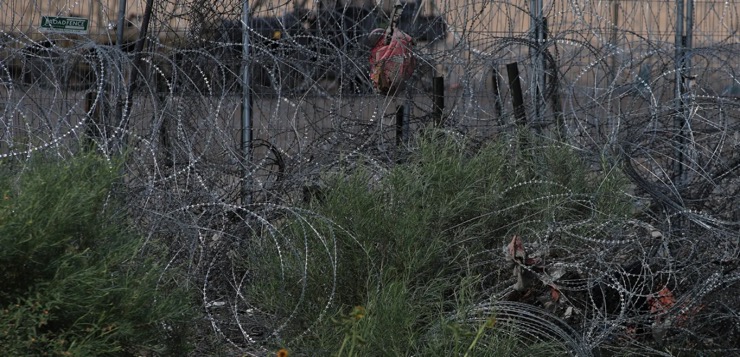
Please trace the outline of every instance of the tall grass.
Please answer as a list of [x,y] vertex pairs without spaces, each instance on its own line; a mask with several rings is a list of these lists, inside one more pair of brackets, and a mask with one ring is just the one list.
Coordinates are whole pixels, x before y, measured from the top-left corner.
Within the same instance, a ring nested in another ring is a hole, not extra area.
[[169,282],[167,273],[151,255],[142,251],[143,241],[128,225],[119,201],[111,189],[119,177],[118,165],[91,155],[82,155],[66,161],[37,157],[25,162],[4,162],[0,168],[0,246],[0,274],[2,281],[0,292],[0,345],[5,356],[58,355],[65,356],[146,355],[152,353],[181,354],[189,349],[183,339],[195,310],[189,303],[187,293]]
[[[551,354],[563,347],[555,341],[538,345],[521,343],[510,330],[490,323],[484,328],[460,316],[472,306],[489,298],[484,287],[508,280],[512,273],[501,266],[502,249],[514,233],[536,236],[555,224],[581,222],[586,232],[603,222],[628,214],[631,205],[622,193],[626,181],[612,170],[603,175],[591,173],[576,153],[565,147],[538,144],[534,139],[525,153],[499,143],[476,146],[463,140],[427,132],[408,161],[385,172],[372,172],[368,169],[327,174],[327,189],[323,198],[309,208],[318,215],[287,218],[277,240],[275,234],[250,247],[245,263],[254,279],[244,292],[247,299],[271,315],[281,330],[275,343],[309,355],[347,354],[361,356],[459,355],[496,356]],[[360,319],[351,318],[358,305],[366,311]],[[349,340],[353,342],[351,351],[346,347]],[[560,244],[569,244],[566,236]]]

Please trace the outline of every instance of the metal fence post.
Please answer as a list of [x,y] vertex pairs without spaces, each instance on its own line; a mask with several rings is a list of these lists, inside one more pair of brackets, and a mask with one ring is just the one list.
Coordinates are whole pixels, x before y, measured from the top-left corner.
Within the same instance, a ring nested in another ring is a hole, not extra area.
[[691,83],[686,80],[690,78],[690,48],[692,43],[693,29],[693,0],[687,0],[686,8],[683,0],[676,0],[675,56],[675,98],[677,107],[677,111],[674,118],[674,126],[676,142],[676,147],[673,172],[674,178],[679,183],[684,180],[685,144],[686,130],[689,119],[690,121],[689,111],[685,110],[684,95],[687,91],[687,86]]
[[395,131],[396,141],[396,147],[398,151],[404,142],[403,130],[404,120],[404,114],[405,110],[404,105],[397,106],[395,118],[396,120],[395,126],[396,132]]
[[118,19],[117,26],[116,41],[116,45],[119,50],[123,49],[122,48],[125,24],[125,17],[127,2],[127,0],[119,0]]
[[506,65],[507,73],[509,82],[509,86],[512,96],[513,111],[514,113],[516,126],[520,129],[524,129],[527,124],[525,107],[524,105],[523,92],[519,76],[518,63],[514,62]]
[[691,61],[693,41],[693,34],[694,12],[694,0],[687,0],[686,19],[686,41],[685,46],[686,50],[685,55],[685,62],[686,76],[691,78]]
[[498,122],[499,125],[504,126],[505,124],[503,117],[503,107],[500,93],[499,72],[495,63],[492,67],[492,87],[494,98],[494,106],[495,112],[497,116]]
[[[123,51],[122,47],[123,43],[124,31],[126,23],[125,22],[125,16],[127,4],[127,0],[119,0],[118,17],[117,21],[116,38],[116,47],[119,51]],[[124,93],[116,93],[116,98],[118,102],[116,105],[116,125],[121,125],[123,122],[124,113],[124,109],[121,97]],[[122,56],[119,56],[119,69],[123,73],[123,63],[120,59],[122,59]],[[107,123],[103,123],[103,130],[107,130],[104,125]],[[121,85],[125,87],[125,84]]]
[[676,100],[680,100],[682,91],[681,87],[682,73],[683,41],[684,10],[684,0],[676,0],[676,20],[675,37],[674,41],[675,45],[674,63],[675,67],[675,85],[674,92]]
[[443,113],[444,111],[444,77],[438,76],[433,78],[433,105],[432,116],[435,127],[442,127],[444,123]]
[[530,0],[530,28],[531,34],[534,44],[534,48],[530,48],[530,55],[533,62],[532,68],[533,72],[532,77],[532,97],[535,121],[542,120],[542,103],[544,102],[541,97],[544,95],[544,72],[542,51],[543,41],[543,0]]
[[244,158],[244,173],[242,190],[242,203],[247,204],[251,203],[250,187],[249,182],[249,173],[250,171],[248,166],[251,162],[252,150],[252,108],[249,66],[250,58],[249,27],[250,11],[249,0],[243,0],[242,17],[242,49],[241,72],[242,101],[241,106],[241,147]]

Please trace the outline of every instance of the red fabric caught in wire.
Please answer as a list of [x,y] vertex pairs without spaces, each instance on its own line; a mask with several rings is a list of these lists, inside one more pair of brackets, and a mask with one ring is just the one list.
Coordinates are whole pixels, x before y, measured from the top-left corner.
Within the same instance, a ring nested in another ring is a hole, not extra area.
[[393,29],[390,34],[384,29],[374,29],[369,36],[372,48],[370,52],[370,77],[375,88],[382,93],[387,93],[399,89],[404,82],[410,78],[413,73],[415,65],[415,59],[412,52],[414,41],[409,35],[398,29]]

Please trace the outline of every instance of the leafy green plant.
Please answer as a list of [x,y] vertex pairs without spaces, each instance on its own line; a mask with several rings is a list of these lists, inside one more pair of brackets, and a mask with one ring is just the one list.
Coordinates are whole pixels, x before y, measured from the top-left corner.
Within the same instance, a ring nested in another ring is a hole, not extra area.
[[40,157],[24,162],[5,163],[0,168],[0,189],[3,195],[0,205],[0,270],[4,288],[0,292],[0,344],[7,355],[68,355],[72,356],[137,355],[160,352],[181,353],[189,348],[182,341],[193,311],[187,294],[168,279],[169,273],[142,250],[143,242],[128,226],[122,209],[111,189],[119,177],[117,164],[92,155],[83,155],[64,161]]
[[[629,201],[619,192],[625,181],[612,170],[605,175],[592,174],[576,153],[564,146],[546,145],[531,138],[525,154],[498,142],[478,146],[464,140],[431,132],[422,136],[408,161],[384,172],[374,172],[367,168],[326,175],[327,189],[321,200],[315,202],[305,211],[296,210],[282,222],[278,230],[253,243],[241,263],[254,279],[244,293],[247,299],[277,318],[281,333],[293,351],[310,351],[320,354],[347,353],[349,345],[355,355],[478,355],[482,346],[501,355],[529,349],[501,330],[462,326],[451,329],[461,333],[449,333],[452,323],[440,324],[448,315],[486,299],[480,284],[494,284],[509,278],[511,273],[491,263],[490,254],[497,252],[511,239],[512,232],[541,232],[553,224],[580,223],[573,231],[592,229],[615,217],[622,217],[630,211]],[[366,317],[352,325],[352,334],[330,322],[341,318],[342,312],[359,305],[367,309]],[[509,349],[496,350],[489,347],[512,339]],[[361,336],[363,342],[350,344],[354,339],[347,336]],[[537,348],[551,351],[554,342]]]

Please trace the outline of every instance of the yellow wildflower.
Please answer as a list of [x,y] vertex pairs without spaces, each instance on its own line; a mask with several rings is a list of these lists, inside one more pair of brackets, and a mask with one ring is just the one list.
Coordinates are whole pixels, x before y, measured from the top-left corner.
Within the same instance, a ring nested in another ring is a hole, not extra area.
[[357,321],[361,319],[365,316],[366,312],[365,308],[362,306],[355,306],[350,314],[353,319]]

